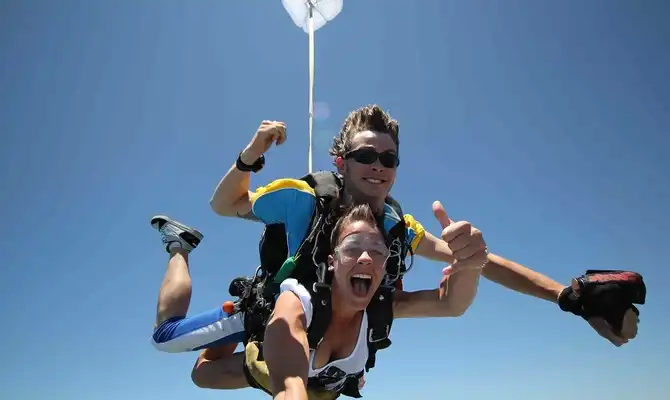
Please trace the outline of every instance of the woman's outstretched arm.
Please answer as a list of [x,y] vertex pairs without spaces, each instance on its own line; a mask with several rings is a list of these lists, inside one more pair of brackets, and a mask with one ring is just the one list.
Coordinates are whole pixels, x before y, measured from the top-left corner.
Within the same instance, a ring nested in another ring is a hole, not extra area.
[[306,388],[308,373],[309,348],[306,331],[307,325],[306,317],[299,298],[290,291],[285,291],[278,297],[274,311],[267,326],[264,341],[263,351],[270,376],[274,400],[308,400]]

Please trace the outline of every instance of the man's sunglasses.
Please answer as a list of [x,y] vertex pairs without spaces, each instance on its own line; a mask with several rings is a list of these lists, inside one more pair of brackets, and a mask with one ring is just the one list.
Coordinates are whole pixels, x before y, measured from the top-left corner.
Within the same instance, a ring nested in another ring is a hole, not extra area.
[[395,168],[399,166],[400,161],[396,154],[393,151],[389,150],[379,153],[373,149],[367,148],[363,148],[356,150],[344,153],[344,159],[352,159],[359,163],[369,165],[375,163],[378,159],[381,165],[386,168]]

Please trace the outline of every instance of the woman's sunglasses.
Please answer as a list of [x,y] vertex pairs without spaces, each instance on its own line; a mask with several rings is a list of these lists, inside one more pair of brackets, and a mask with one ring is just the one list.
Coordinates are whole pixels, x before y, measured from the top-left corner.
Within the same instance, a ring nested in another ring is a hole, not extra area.
[[393,151],[389,150],[380,153],[371,148],[363,148],[344,153],[344,159],[352,159],[359,163],[369,165],[374,163],[378,160],[383,167],[388,168],[394,168],[398,167],[400,162],[398,157]]
[[342,242],[335,247],[334,252],[340,257],[340,261],[346,263],[354,262],[360,258],[363,252],[367,252],[376,264],[383,266],[390,255],[390,250],[384,243],[377,240],[372,240],[364,234],[351,234],[342,240]]

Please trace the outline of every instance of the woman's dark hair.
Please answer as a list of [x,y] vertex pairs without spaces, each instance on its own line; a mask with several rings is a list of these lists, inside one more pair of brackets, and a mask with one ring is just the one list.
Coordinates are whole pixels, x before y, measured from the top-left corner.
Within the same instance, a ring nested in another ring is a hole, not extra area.
[[341,217],[338,220],[331,234],[331,249],[334,249],[339,243],[339,238],[344,226],[351,223],[360,221],[369,223],[377,228],[377,219],[371,207],[366,203],[360,204],[353,205],[345,210]]

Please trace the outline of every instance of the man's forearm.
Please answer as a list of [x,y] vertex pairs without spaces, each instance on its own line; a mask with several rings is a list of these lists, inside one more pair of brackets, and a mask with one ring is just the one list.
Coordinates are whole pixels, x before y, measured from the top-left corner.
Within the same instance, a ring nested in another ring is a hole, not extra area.
[[512,261],[507,260],[499,256],[493,254],[489,254],[489,260],[482,272],[483,276],[488,279],[512,290],[556,303],[559,295],[564,286],[557,282],[541,274]]
[[[481,272],[483,276],[488,279],[512,290],[557,303],[557,298],[564,286],[549,278],[541,274],[516,263],[490,253],[488,257],[489,261]],[[445,242],[427,232],[426,231],[425,236],[418,246],[415,254],[432,260],[453,263],[453,256],[448,246]]]

